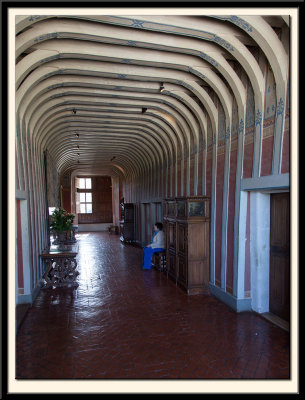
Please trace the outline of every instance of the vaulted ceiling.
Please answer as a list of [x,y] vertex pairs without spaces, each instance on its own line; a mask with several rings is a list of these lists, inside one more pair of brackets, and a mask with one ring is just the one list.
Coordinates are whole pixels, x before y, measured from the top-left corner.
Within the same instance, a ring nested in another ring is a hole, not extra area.
[[61,175],[73,171],[88,173],[98,172],[121,176],[136,175],[179,159],[204,145],[209,139],[207,135],[210,130],[217,136],[220,111],[225,116],[226,126],[230,127],[232,120],[232,105],[236,103],[239,113],[244,113],[246,104],[246,85],[238,71],[243,71],[248,77],[253,89],[255,100],[258,104],[263,102],[265,83],[262,70],[255,56],[258,50],[265,55],[273,71],[277,87],[285,84],[288,74],[287,56],[288,44],[280,40],[278,33],[288,29],[289,21],[285,16],[264,17],[260,16],[183,16],[53,15],[43,16],[16,16],[16,103],[19,122],[18,128],[27,138],[31,137],[43,150],[47,149],[52,156]]

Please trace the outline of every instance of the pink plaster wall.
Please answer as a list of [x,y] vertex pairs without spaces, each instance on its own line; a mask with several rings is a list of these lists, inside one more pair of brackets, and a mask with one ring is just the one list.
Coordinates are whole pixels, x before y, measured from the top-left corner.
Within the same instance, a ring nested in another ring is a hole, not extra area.
[[290,171],[290,135],[289,130],[286,130],[284,133],[283,143],[282,150],[282,162],[281,173],[289,173]]
[[187,191],[186,192],[187,186],[187,159],[184,159],[184,184],[183,182],[184,186],[184,195],[186,195]]
[[233,289],[233,269],[234,231],[235,202],[235,196],[236,174],[237,154],[237,150],[232,150],[230,154],[230,163],[229,186],[228,213],[227,228],[227,261],[226,282],[226,286]]
[[177,167],[177,193],[179,197],[181,194],[181,164],[178,160]]
[[201,151],[198,156],[198,187],[197,191],[198,195],[202,195],[203,194],[202,185],[202,176],[203,158],[203,154]]
[[190,194],[191,196],[194,195],[194,175],[195,169],[194,162],[195,162],[194,158],[194,154],[192,154],[190,160]]
[[212,175],[212,154],[210,153],[207,158],[206,167],[206,195],[209,197],[211,197],[211,193]]
[[271,136],[264,139],[263,138],[262,147],[261,168],[261,176],[271,175],[272,173],[272,168],[273,148],[273,144],[274,140],[273,136]]
[[253,143],[249,143],[244,146],[244,152],[243,171],[243,178],[248,178],[252,177],[253,163],[253,153],[254,145]]

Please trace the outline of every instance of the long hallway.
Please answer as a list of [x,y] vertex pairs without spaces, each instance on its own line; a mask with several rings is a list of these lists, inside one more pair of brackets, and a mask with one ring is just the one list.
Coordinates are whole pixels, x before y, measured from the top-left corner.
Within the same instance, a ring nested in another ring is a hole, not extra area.
[[290,379],[290,356],[289,333],[251,312],[236,313],[213,296],[203,295],[188,296],[160,271],[141,269],[142,250],[137,247],[122,244],[117,235],[110,235],[106,232],[78,233],[79,252],[78,257],[78,288],[42,289],[22,322],[16,338],[16,379],[23,379],[241,379]]

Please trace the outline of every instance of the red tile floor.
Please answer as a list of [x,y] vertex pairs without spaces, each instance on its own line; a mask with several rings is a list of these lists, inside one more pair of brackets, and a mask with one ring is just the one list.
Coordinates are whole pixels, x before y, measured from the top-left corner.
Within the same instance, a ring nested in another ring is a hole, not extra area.
[[154,269],[141,270],[142,250],[134,246],[121,244],[118,236],[104,233],[78,233],[79,250],[78,261],[78,288],[42,289],[19,328],[16,341],[16,379],[67,379],[71,378],[94,379],[181,379],[223,379],[290,379],[290,356],[289,333],[252,312],[236,313],[214,297],[206,295],[187,296],[172,280],[166,278],[165,274]]

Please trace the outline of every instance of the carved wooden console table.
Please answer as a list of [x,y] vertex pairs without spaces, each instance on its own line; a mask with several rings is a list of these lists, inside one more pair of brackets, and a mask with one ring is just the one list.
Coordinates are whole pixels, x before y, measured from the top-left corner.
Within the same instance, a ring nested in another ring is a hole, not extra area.
[[43,278],[44,278],[45,282],[44,288],[53,287],[74,286],[78,287],[78,283],[75,281],[79,273],[76,268],[77,268],[77,264],[76,257],[78,253],[78,245],[76,244],[74,245],[67,245],[61,246],[57,245],[53,245],[44,250],[40,255],[45,263],[46,267]]

